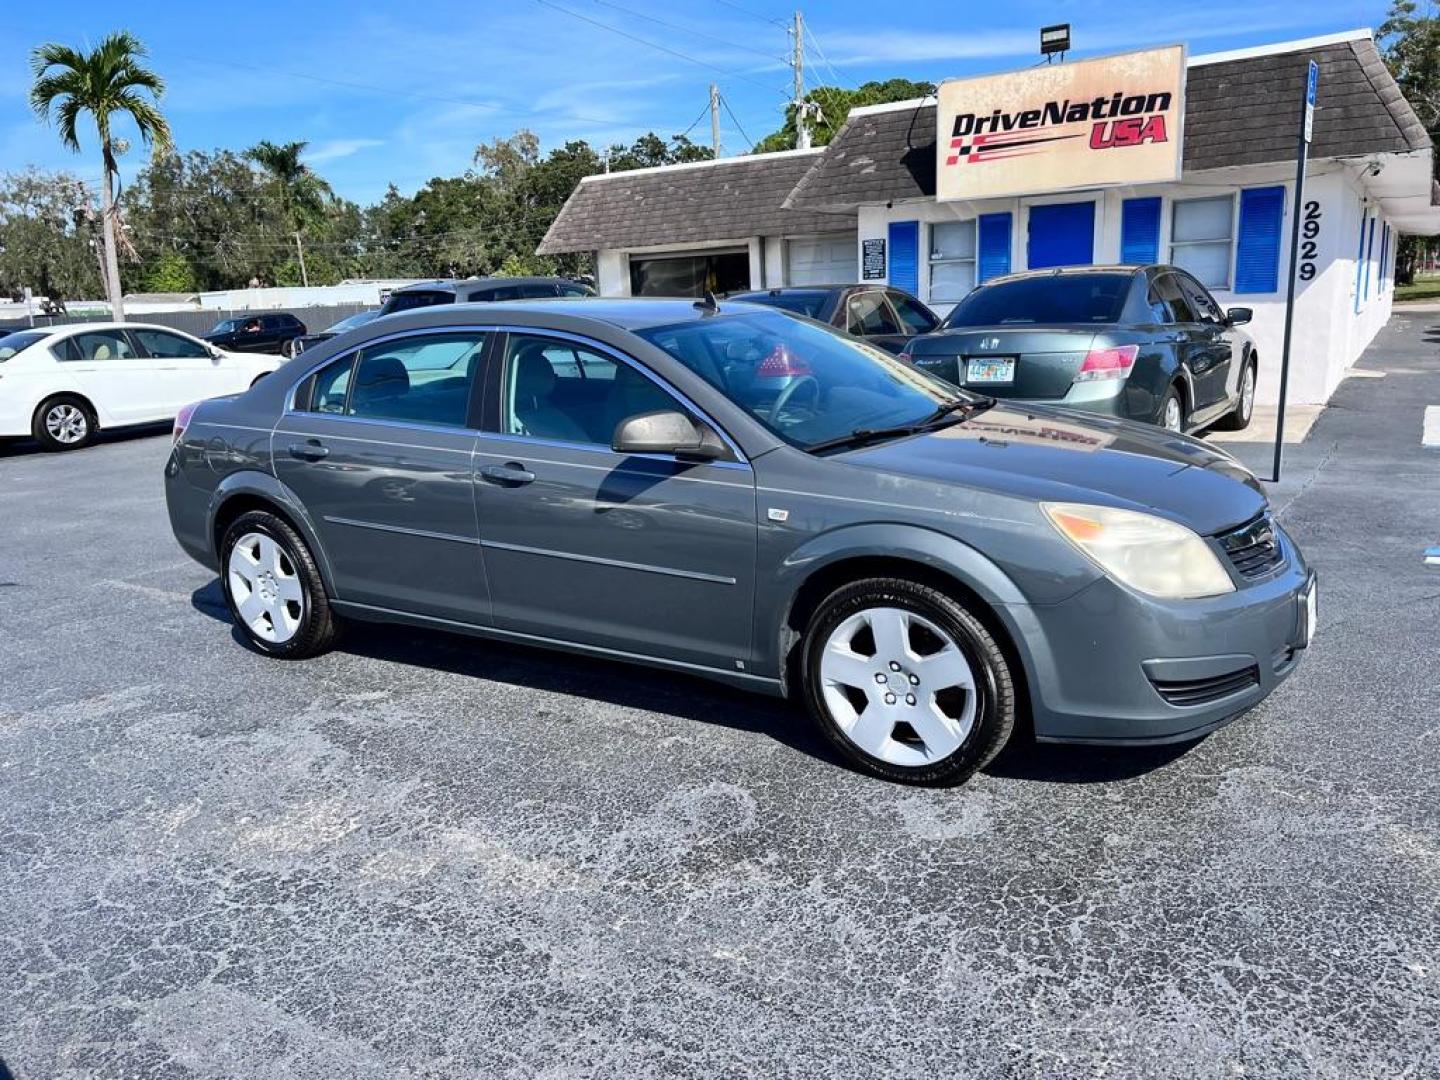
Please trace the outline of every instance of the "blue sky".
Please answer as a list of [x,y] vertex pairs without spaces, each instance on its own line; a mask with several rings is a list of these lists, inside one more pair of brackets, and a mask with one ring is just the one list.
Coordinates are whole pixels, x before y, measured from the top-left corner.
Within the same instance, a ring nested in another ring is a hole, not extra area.
[[[691,137],[708,142],[708,83],[716,79],[736,119],[724,116],[725,152],[737,152],[779,125],[791,80],[784,23],[794,8],[774,0],[429,0],[423,3],[311,0],[220,5],[68,0],[58,4],[7,5],[0,42],[0,172],[32,165],[69,168],[90,179],[99,176],[92,139],[77,159],[34,119],[25,101],[28,49],[47,39],[85,45],[113,29],[127,27],[150,46],[153,65],[170,83],[164,103],[181,149],[242,148],[262,139],[310,142],[309,161],[345,196],[364,202],[380,197],[389,181],[409,193],[433,176],[463,172],[477,143],[529,126],[548,148],[571,138],[625,142],[650,129],[667,136],[696,124]],[[1182,40],[1197,54],[1378,25],[1387,3],[1326,0],[1177,4],[1115,0],[986,3],[982,0],[815,0],[803,8],[815,42],[807,42],[807,79],[852,86],[872,78],[932,79],[1019,67],[1035,61],[1038,26],[1066,18],[1074,25],[1075,56]],[[137,147],[126,166],[132,172],[141,155]]]

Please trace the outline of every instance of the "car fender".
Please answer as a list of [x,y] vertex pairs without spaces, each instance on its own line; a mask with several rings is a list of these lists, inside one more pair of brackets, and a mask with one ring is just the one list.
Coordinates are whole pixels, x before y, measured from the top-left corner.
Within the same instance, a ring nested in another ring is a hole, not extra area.
[[300,532],[320,571],[327,593],[334,596],[330,584],[333,580],[330,565],[313,520],[301,502],[287,486],[271,474],[253,469],[242,469],[231,473],[222,478],[211,495],[206,514],[206,534],[217,549],[214,553],[218,564],[220,554],[215,537],[215,527],[221,508],[235,496],[257,497],[280,507]]
[[785,678],[784,661],[798,635],[788,624],[801,587],[817,573],[846,560],[858,558],[881,558],[907,560],[953,579],[983,600],[1003,623],[1013,640],[1020,630],[1010,615],[1010,606],[1028,607],[1026,597],[1008,575],[984,554],[951,535],[919,525],[877,522],[844,526],[813,537],[785,557],[775,569],[775,588],[757,594],[757,625],[761,630],[760,649],[773,655],[759,657],[763,667],[771,667]]

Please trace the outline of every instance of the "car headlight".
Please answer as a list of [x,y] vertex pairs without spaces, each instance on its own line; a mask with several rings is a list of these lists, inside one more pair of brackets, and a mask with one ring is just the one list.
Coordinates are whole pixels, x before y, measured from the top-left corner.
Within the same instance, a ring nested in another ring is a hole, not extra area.
[[1149,514],[1097,505],[1046,502],[1039,504],[1051,523],[1065,538],[1116,580],[1148,595],[1170,599],[1195,598],[1218,595],[1234,591],[1234,584],[1212,549],[1195,532],[1169,520]]

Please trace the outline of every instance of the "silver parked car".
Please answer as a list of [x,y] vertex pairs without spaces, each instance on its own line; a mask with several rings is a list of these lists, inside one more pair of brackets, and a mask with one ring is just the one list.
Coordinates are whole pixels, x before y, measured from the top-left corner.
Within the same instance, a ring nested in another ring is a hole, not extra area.
[[[254,648],[277,657],[306,658],[329,648],[343,619],[404,622],[651,664],[802,700],[836,747],[858,766],[893,781],[958,783],[994,756],[1023,722],[1044,740],[1131,745],[1194,739],[1253,707],[1293,670],[1315,627],[1315,576],[1271,513],[1258,483],[1230,457],[1180,433],[1043,406],[1008,407],[957,388],[839,332],[746,303],[589,300],[432,307],[388,318],[318,345],[243,395],[201,403],[180,418],[165,478],[172,527],[184,550],[219,573],[234,620]],[[776,389],[758,370],[778,356],[799,374]]]

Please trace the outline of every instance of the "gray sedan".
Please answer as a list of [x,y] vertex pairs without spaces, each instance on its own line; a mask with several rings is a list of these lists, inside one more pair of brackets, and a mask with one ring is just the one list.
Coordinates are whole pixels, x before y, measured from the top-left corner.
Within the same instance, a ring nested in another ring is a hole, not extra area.
[[[745,303],[592,300],[430,308],[392,317],[317,345],[243,395],[202,402],[180,416],[165,481],[173,531],[186,552],[218,572],[236,625],[255,650],[284,659],[320,654],[349,620],[421,625],[664,667],[802,701],[835,746],[856,766],[893,781],[957,784],[986,763],[1022,728],[1050,741],[1141,744],[1193,739],[1232,719],[1268,695],[1296,666],[1314,627],[1315,579],[1253,478],[1230,457],[1182,434],[1048,407],[1012,409],[964,391],[829,328]],[[794,376],[778,382],[763,373],[780,365]]]

